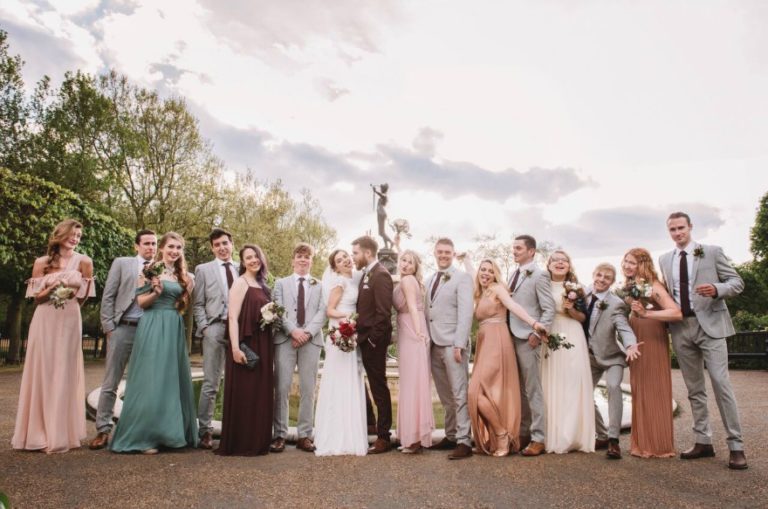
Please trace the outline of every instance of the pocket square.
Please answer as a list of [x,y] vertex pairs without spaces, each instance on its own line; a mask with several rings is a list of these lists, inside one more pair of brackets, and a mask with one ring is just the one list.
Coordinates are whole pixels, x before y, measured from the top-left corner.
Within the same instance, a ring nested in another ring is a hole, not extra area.
[[371,288],[367,285],[365,285],[361,288],[365,290],[365,289],[369,289]]

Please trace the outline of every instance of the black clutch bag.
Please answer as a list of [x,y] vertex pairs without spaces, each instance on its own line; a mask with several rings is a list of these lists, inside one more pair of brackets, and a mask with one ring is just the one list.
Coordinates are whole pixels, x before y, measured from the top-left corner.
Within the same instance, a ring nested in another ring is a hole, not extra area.
[[253,350],[244,343],[241,342],[239,346],[241,351],[243,352],[246,358],[246,362],[245,367],[250,370],[254,370],[259,362],[260,358]]

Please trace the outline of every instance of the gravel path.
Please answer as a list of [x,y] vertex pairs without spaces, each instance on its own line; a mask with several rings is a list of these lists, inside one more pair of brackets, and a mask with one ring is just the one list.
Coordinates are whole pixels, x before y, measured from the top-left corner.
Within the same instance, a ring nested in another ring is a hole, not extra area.
[[[496,458],[476,456],[464,461],[447,461],[445,451],[408,456],[394,452],[374,457],[352,458],[318,458],[290,447],[284,453],[255,458],[223,458],[196,449],[153,456],[119,455],[85,448],[56,455],[10,450],[21,370],[6,367],[0,370],[0,443],[0,490],[9,496],[13,507],[317,507],[511,507],[524,506],[575,507],[768,507],[768,446],[763,441],[768,433],[768,371],[734,371],[731,375],[740,407],[750,469],[738,472],[727,469],[727,449],[717,408],[711,400],[710,410],[714,427],[717,457],[695,461],[638,459],[627,456],[629,435],[622,435],[623,461],[608,461],[602,453]],[[683,408],[675,423],[676,442],[679,448],[688,448],[691,440],[691,416],[680,371],[673,371],[673,395]],[[86,363],[86,388],[99,386],[104,369],[101,362]],[[89,436],[94,434],[93,423],[88,422]]]

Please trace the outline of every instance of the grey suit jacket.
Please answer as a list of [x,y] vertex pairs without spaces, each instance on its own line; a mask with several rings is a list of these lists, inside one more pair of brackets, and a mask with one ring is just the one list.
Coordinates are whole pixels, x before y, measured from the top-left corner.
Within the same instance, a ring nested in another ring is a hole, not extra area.
[[431,340],[438,346],[452,346],[457,348],[466,349],[468,345],[473,316],[473,287],[472,276],[451,266],[445,273],[449,275],[448,281],[443,280],[439,284],[433,300],[430,296],[437,272],[428,279],[426,286],[425,305],[425,316]]
[[[549,330],[554,319],[556,311],[556,306],[551,287],[551,278],[549,272],[534,265],[529,276],[524,270],[519,276],[516,286],[512,291],[512,299],[521,306],[536,320]],[[530,325],[512,313],[508,313],[511,332],[513,336],[526,340],[533,331]],[[508,288],[513,278],[507,284]]]
[[195,269],[195,285],[193,290],[192,303],[193,313],[197,327],[196,334],[202,337],[202,331],[216,319],[223,320],[227,318],[225,313],[228,296],[228,291],[220,274],[220,263],[217,258],[209,262],[198,265]]
[[[601,310],[599,304],[595,306],[589,326],[588,344],[592,354],[599,365],[604,366],[618,365],[626,366],[626,354],[625,350],[637,342],[636,336],[629,325],[627,319],[628,310],[626,304],[614,294],[609,292],[603,302],[608,306]],[[624,350],[617,340],[617,334],[623,344]]]
[[[292,275],[276,281],[273,293],[273,301],[286,309],[282,322],[282,327],[276,330],[273,337],[275,344],[280,344],[291,339],[290,335],[293,330],[297,328],[297,295],[298,285]],[[326,310],[322,300],[322,290],[320,281],[308,275],[309,281],[308,290],[305,296],[305,316],[306,322],[303,327],[312,337],[310,341],[318,347],[323,347],[322,329],[326,316]]]
[[[722,247],[699,244],[694,244],[703,249],[703,256],[698,257],[691,255],[689,262],[690,271],[689,278],[693,288],[703,284],[713,284],[717,290],[717,296],[713,298],[701,296],[692,291],[690,295],[691,306],[701,327],[712,338],[722,338],[730,336],[735,333],[730,314],[724,299],[740,294],[744,288],[744,283],[723,252]],[[659,263],[668,291],[675,299],[680,297],[673,295],[673,272],[674,250],[661,256]],[[672,333],[678,333],[685,322],[670,322],[669,326]]]
[[120,257],[115,259],[112,264],[104,288],[100,310],[100,318],[103,331],[110,332],[115,329],[124,313],[128,310],[135,298],[138,280],[138,262],[136,256],[130,257]]

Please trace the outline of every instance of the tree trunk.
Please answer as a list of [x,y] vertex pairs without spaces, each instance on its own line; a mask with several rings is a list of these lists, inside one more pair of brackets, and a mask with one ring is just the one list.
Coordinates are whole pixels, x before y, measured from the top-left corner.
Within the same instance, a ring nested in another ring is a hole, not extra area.
[[21,325],[22,313],[24,305],[24,296],[19,293],[12,295],[6,311],[6,323],[8,334],[10,341],[9,350],[5,361],[10,364],[19,364],[21,361]]

